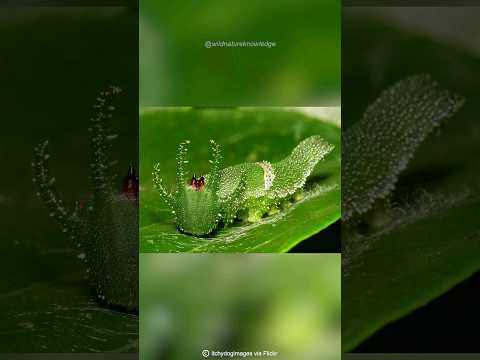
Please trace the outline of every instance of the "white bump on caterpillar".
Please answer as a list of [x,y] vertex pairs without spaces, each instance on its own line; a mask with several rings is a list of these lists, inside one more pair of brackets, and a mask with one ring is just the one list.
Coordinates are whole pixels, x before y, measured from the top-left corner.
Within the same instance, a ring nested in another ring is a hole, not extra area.
[[270,162],[266,161],[261,161],[263,162],[257,162],[256,164],[260,166],[264,171],[264,189],[268,191],[271,187],[275,178],[275,174],[272,166]]

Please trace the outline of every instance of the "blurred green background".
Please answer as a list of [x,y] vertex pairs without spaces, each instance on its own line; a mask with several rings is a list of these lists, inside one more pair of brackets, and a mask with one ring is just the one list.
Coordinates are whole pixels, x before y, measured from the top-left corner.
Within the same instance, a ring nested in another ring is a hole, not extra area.
[[[140,103],[144,106],[182,105],[189,106],[261,105],[302,106],[308,105],[321,106],[335,106],[340,104],[341,55],[340,0],[292,0],[234,1],[206,0],[201,2],[190,0],[179,2],[160,2],[153,0],[142,0],[140,6]],[[205,41],[269,41],[277,43],[275,47],[227,48],[204,48]]]
[[144,360],[161,359],[177,360],[201,359],[201,350],[220,351],[255,351],[272,350],[280,353],[274,359],[295,359],[299,360],[316,359],[340,359],[340,254],[291,254],[287,255],[267,254],[233,255],[199,254],[140,254],[140,261],[140,358]]
[[138,159],[138,10],[124,7],[10,7],[0,14],[0,41],[2,49],[0,60],[0,110],[2,126],[0,133],[0,161],[3,170],[0,181],[0,270],[3,275],[0,281],[0,352],[59,352],[136,351],[138,338],[138,316],[126,314],[98,305],[86,279],[82,264],[77,259],[78,251],[51,219],[43,203],[36,197],[32,179],[32,163],[34,146],[48,139],[51,156],[50,163],[52,175],[56,177],[57,191],[70,209],[76,200],[87,200],[91,189],[89,163],[91,159],[90,148],[89,120],[95,100],[101,90],[112,84],[120,86],[124,91],[115,102],[117,109],[111,123],[113,129],[119,136],[112,146],[112,158],[119,161],[114,170],[119,175],[118,190],[129,163]]

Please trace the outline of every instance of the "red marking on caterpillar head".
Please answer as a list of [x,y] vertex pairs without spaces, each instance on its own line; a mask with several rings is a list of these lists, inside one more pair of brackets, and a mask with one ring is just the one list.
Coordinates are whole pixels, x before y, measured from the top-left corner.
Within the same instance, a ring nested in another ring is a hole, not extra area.
[[135,168],[131,163],[129,166],[128,172],[123,181],[123,187],[122,192],[129,200],[136,201],[138,200],[139,182],[135,172]]
[[202,191],[205,186],[205,179],[202,175],[198,180],[195,175],[194,175],[191,180],[190,185],[197,191]]

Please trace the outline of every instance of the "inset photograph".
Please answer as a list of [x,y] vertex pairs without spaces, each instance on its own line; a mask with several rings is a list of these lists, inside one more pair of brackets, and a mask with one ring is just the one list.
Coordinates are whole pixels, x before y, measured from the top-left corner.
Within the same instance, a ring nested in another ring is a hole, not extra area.
[[340,254],[291,254],[284,256],[272,254],[140,254],[140,307],[140,359],[145,360],[167,359],[172,360],[185,360],[207,358],[272,358],[282,360],[298,359],[303,360],[337,360],[341,358],[340,333],[341,316],[340,301]]
[[340,108],[183,108],[151,107],[142,109],[140,118],[140,252],[268,252],[272,253],[292,251],[305,252],[339,252],[340,186]]
[[431,7],[365,7],[345,8],[343,19],[343,61],[342,184],[342,342],[344,352],[383,353],[476,353],[480,350],[477,333],[471,330],[480,320],[478,305],[478,291],[480,283],[480,176],[480,124],[479,120],[480,84],[479,7]]

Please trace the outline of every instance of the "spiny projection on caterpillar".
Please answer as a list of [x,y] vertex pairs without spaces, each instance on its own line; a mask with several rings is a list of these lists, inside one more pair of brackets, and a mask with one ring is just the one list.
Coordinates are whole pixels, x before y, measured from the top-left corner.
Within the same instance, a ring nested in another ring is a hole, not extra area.
[[240,164],[221,169],[222,159],[220,147],[214,140],[210,140],[212,157],[209,161],[211,165],[210,173],[198,178],[195,174],[188,180],[185,166],[188,164],[187,154],[190,141],[185,141],[179,144],[177,156],[176,186],[173,192],[167,190],[160,175],[160,164],[155,164],[153,172],[153,184],[175,217],[177,228],[182,232],[197,236],[204,236],[210,234],[222,224],[227,225],[232,223],[237,218],[251,222],[257,222],[266,214],[271,214],[281,210],[282,202],[292,197],[300,195],[304,184],[319,161],[332,151],[334,147],[319,136],[315,135],[304,140],[297,145],[289,156],[282,160],[273,164],[267,161]]
[[92,159],[90,179],[93,187],[91,197],[84,202],[77,202],[72,209],[68,209],[55,190],[55,178],[50,175],[48,163],[50,157],[47,141],[37,146],[33,163],[33,181],[37,188],[37,194],[47,207],[49,214],[59,226],[62,232],[69,237],[79,251],[78,257],[85,263],[87,276],[96,291],[99,302],[131,311],[138,311],[138,180],[133,165],[130,165],[121,190],[117,189],[116,183],[112,168],[116,162],[110,160],[111,145],[117,135],[112,133],[107,124],[115,108],[112,104],[112,99],[122,91],[117,87],[110,87],[97,97],[93,116],[90,121]]

